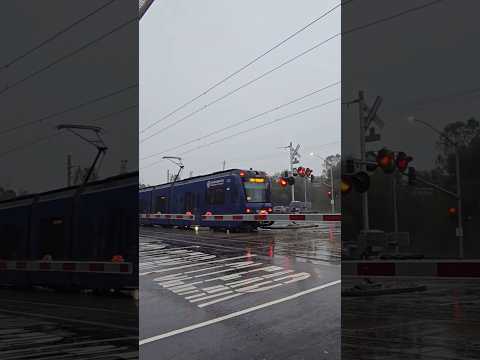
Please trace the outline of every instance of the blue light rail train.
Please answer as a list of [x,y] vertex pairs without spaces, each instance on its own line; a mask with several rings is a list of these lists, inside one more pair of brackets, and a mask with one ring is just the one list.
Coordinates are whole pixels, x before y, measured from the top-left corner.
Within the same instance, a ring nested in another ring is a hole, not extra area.
[[140,218],[140,225],[160,225],[166,227],[188,227],[194,224],[217,229],[252,230],[264,225],[269,225],[273,222],[211,221],[205,221],[201,219],[201,215],[244,214],[267,214],[272,212],[270,179],[264,171],[232,169],[180,180],[173,183],[167,183],[140,189],[139,196],[139,208],[140,214],[190,214],[195,216],[195,221],[175,219]]

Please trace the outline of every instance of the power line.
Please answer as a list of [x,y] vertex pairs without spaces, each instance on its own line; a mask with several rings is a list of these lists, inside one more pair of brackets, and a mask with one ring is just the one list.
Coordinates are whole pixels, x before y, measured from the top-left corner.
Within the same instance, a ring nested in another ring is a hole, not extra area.
[[280,105],[274,107],[261,113],[255,115],[222,128],[209,133],[200,137],[191,140],[181,144],[174,147],[169,148],[157,153],[142,158],[139,160],[143,160],[157,156],[169,151],[175,150],[179,148],[204,139],[248,122],[275,111],[292,104],[307,98],[318,93],[341,83],[338,81],[311,92],[298,98],[289,101]]
[[21,54],[17,56],[2,66],[0,68],[7,68],[11,66],[22,59],[26,57],[35,51],[52,41],[81,23],[99,12],[110,5],[117,0],[111,0],[98,8],[87,14],[73,23],[57,32],[48,38]]
[[[283,116],[266,123],[247,129],[219,139],[212,142],[195,147],[184,152],[178,155],[182,156],[196,150],[213,145],[218,143],[244,134],[273,124],[286,119],[308,112],[325,106],[340,100],[340,97],[332,100],[304,109],[300,111]],[[147,165],[140,169],[144,169],[160,163],[163,159]]]
[[57,64],[79,53],[89,47],[97,43],[134,22],[138,21],[138,17],[136,17],[125,22],[114,28],[108,32],[95,39],[90,41],[79,48],[78,48],[73,51],[62,56],[50,63],[11,84],[7,84],[7,85],[4,89],[0,91],[0,95],[2,95],[13,88],[32,78],[45,71],[53,67]]
[[270,74],[279,69],[292,62],[316,49],[334,38],[339,37],[341,33],[339,33],[323,41],[295,56],[277,66],[272,69],[249,81],[245,83],[233,90],[203,106],[181,118],[167,126],[163,128],[148,136],[140,141],[141,143],[178,124],[184,121],[194,115],[204,110],[210,106],[221,101],[237,92],[242,89],[248,86]]
[[87,101],[71,107],[65,109],[39,118],[25,122],[16,126],[2,130],[0,130],[0,136],[17,130],[23,128],[30,126],[34,124],[39,123],[64,114],[81,108],[122,93],[131,89],[139,87],[137,83],[126,87]]
[[425,4],[407,9],[389,16],[373,21],[369,23],[352,28],[342,33],[343,36],[361,30],[377,25],[381,23],[389,21],[408,14],[414,12],[421,10],[440,3],[446,0],[435,0]]
[[342,3],[338,4],[332,8],[327,11],[323,13],[312,21],[290,35],[286,38],[279,42],[269,49],[238,69],[227,76],[221,80],[211,86],[198,95],[176,108],[172,111],[153,123],[144,128],[140,133],[143,133],[152,127],[164,120],[168,118],[195,101],[213,90],[250,66],[287,42],[317,22],[325,17],[336,9],[353,1],[354,0],[347,0]]
[[[55,132],[55,133],[35,139],[32,141],[22,144],[0,153],[0,157],[3,157],[11,153],[28,148],[37,144],[58,136],[64,133],[62,132]],[[102,115],[91,120],[88,122],[95,122],[106,119],[118,114],[123,113],[132,109],[138,107],[138,103],[133,105],[129,106],[119,110]]]
[[169,125],[164,127],[152,134],[141,140],[140,143],[152,138],[160,133],[173,127],[186,120],[196,114],[204,110],[210,106],[232,95],[242,89],[261,79],[279,69],[316,49],[321,46],[338,37],[343,36],[365,29],[410,13],[424,9],[430,6],[435,5],[446,0],[436,0],[426,4],[408,9],[400,12],[371,22],[366,24],[351,28],[351,29],[335,34],[323,41],[311,47],[299,54],[257,77],[245,83],[237,88],[214,100],[206,104],[174,122]]

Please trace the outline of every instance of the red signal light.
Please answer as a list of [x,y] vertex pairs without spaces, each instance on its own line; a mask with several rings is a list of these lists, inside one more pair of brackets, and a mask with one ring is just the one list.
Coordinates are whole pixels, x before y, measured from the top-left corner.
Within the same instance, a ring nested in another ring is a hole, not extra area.
[[384,148],[378,152],[376,159],[378,166],[382,168],[382,170],[386,173],[392,173],[395,169],[395,164],[394,153],[385,148]]
[[302,175],[302,177],[306,175],[306,169],[302,167],[298,167],[300,168],[297,168],[297,172],[301,177]]
[[396,165],[398,170],[403,173],[408,167],[409,163],[414,159],[412,157],[408,156],[403,152],[399,152],[396,159]]
[[273,210],[272,208],[268,208],[267,210],[270,214]]
[[251,213],[252,210],[250,208],[246,208],[246,213]]
[[453,216],[457,214],[457,209],[454,207],[450,207],[448,210],[449,215]]
[[244,171],[240,171],[239,175],[242,177],[246,176],[245,175],[245,172]]
[[286,187],[288,184],[288,180],[282,177],[278,180],[279,185],[282,187]]

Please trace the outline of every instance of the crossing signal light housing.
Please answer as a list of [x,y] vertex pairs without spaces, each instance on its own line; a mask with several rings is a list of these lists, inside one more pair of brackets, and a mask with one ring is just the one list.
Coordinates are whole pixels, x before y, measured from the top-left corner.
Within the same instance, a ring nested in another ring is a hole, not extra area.
[[302,177],[306,176],[306,169],[303,167],[298,167],[297,170],[298,175],[302,176]]
[[452,216],[456,216],[457,213],[457,209],[454,207],[450,207],[448,210],[449,215]]
[[382,148],[378,153],[376,159],[377,164],[384,172],[385,173],[389,174],[394,172],[395,168],[395,157],[393,152],[385,148]]
[[347,194],[351,191],[352,187],[351,175],[343,175],[341,179],[340,189],[342,194]]
[[342,176],[341,184],[340,186],[342,194],[348,194],[353,187],[358,193],[363,193],[369,190],[370,184],[370,176],[365,172],[361,171],[357,173],[352,175],[346,175]]
[[306,177],[310,177],[313,171],[311,170],[313,169],[307,168],[305,170],[305,175]]
[[331,199],[332,199],[332,193],[333,192],[329,191],[327,193],[328,198]]
[[291,178],[290,176],[287,180],[289,185],[294,185],[295,183],[295,178],[291,176]]
[[405,155],[407,154],[403,152],[399,152],[395,161],[397,169],[401,172],[403,173],[407,169],[409,164],[413,159],[412,157]]
[[284,177],[280,177],[278,181],[279,185],[282,187],[286,187],[288,184],[287,178],[286,180]]

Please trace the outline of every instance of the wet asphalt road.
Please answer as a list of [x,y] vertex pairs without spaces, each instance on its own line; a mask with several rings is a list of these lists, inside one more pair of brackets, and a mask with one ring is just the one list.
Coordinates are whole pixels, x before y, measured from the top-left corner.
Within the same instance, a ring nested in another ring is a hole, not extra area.
[[[480,285],[478,281],[456,280],[427,280],[418,279],[407,281],[427,286],[427,290],[423,292],[363,297],[342,297],[342,359],[353,360],[390,359],[400,359],[451,360],[456,359],[469,360],[480,359]],[[342,286],[350,287],[354,281],[344,281]],[[392,283],[392,280],[375,280]],[[406,281],[398,281],[397,284],[405,284]]]
[[291,230],[261,230],[256,233],[227,234],[223,232],[198,231],[156,228],[140,228],[140,340],[140,357],[146,359],[340,359],[340,234],[338,225],[322,224],[316,228]]
[[0,359],[5,360],[21,359],[40,360],[55,359],[60,360],[83,360],[104,359],[108,360],[127,359],[138,359],[138,303],[130,297],[116,296],[97,296],[74,293],[70,294],[46,291],[16,291],[0,289]]

